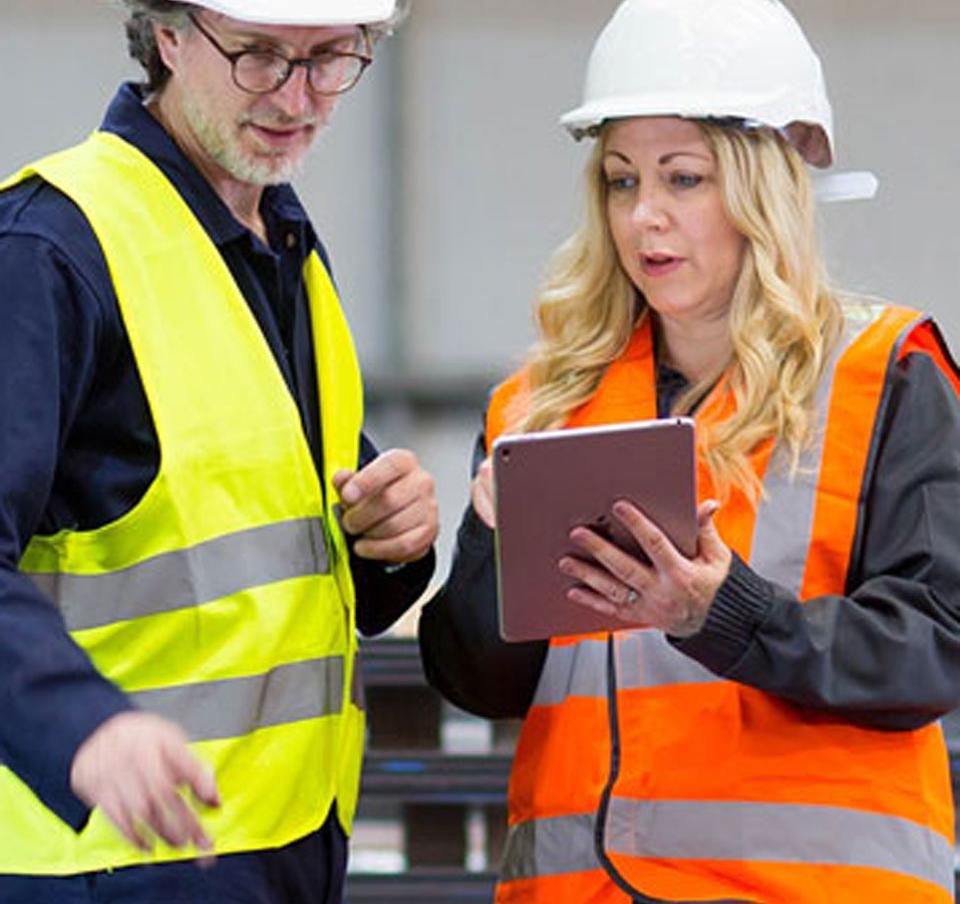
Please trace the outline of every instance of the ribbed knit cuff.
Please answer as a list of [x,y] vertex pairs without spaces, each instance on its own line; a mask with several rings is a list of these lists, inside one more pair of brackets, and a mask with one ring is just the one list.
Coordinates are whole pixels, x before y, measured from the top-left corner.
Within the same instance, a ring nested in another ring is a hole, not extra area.
[[718,675],[724,675],[737,664],[746,651],[756,631],[765,619],[774,597],[773,585],[750,569],[737,554],[733,553],[730,571],[718,590],[703,627],[697,634],[687,638],[669,638],[670,642],[679,650]]

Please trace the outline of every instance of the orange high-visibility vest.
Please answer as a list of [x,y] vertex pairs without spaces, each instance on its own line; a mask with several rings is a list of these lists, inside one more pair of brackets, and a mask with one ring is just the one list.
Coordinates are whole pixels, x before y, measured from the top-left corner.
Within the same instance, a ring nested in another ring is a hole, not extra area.
[[[797,904],[953,901],[953,808],[945,747],[939,724],[901,733],[863,728],[718,676],[678,651],[655,629],[554,638],[518,744],[509,790],[509,833],[496,900],[500,904],[603,904],[633,900],[787,902]],[[873,464],[876,435],[895,362],[911,351],[931,354],[956,385],[956,370],[938,348],[934,327],[914,310],[870,305],[848,310],[844,335],[821,380],[816,400],[818,437],[792,480],[782,466],[782,449],[767,441],[750,458],[766,492],[758,505],[736,490],[714,518],[723,540],[764,577],[792,590],[801,599],[842,593]],[[566,423],[571,427],[656,417],[655,367],[649,318],[645,319],[622,356],[609,367],[596,392]],[[496,389],[488,412],[487,443],[507,428],[529,394],[522,371]],[[699,424],[722,416],[733,402],[720,384],[696,414]],[[713,496],[711,477],[701,463],[698,475],[700,499]]]

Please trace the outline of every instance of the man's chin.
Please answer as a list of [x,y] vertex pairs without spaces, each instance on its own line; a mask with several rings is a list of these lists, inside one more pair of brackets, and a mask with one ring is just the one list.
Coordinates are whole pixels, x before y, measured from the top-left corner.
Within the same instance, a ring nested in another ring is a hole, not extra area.
[[285,157],[263,157],[253,160],[246,160],[237,164],[231,168],[231,174],[234,178],[252,185],[263,187],[282,184],[292,181],[303,170],[303,154],[293,159]]

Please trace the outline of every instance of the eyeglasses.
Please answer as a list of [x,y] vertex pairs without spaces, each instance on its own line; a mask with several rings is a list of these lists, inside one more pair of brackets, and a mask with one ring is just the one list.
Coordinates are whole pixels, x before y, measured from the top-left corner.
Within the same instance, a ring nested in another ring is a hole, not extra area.
[[239,89],[252,94],[266,94],[276,91],[286,83],[298,65],[306,68],[308,85],[314,93],[325,95],[336,95],[346,92],[357,83],[366,67],[372,62],[370,38],[365,28],[359,28],[357,37],[351,36],[344,39],[356,43],[362,42],[366,53],[338,49],[334,47],[325,48],[308,57],[291,59],[269,49],[249,49],[233,52],[227,51],[201,23],[195,15],[190,14],[191,22],[222,56],[230,62],[233,81]]

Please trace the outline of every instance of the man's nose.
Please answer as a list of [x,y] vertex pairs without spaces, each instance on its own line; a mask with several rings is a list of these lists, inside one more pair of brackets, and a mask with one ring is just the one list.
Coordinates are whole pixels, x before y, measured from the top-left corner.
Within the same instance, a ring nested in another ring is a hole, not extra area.
[[306,60],[295,62],[288,78],[272,95],[275,105],[292,118],[297,118],[308,114],[312,112],[319,96],[312,91],[309,84],[309,64]]

